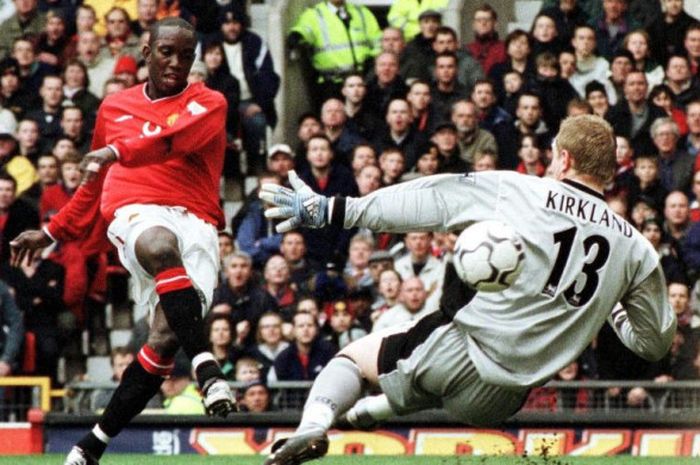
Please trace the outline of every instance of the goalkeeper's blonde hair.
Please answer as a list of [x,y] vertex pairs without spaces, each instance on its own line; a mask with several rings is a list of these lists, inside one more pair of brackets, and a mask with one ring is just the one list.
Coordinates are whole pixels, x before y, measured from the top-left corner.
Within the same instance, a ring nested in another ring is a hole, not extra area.
[[556,139],[556,145],[558,150],[567,150],[571,155],[574,161],[574,168],[578,173],[591,176],[605,183],[612,179],[616,169],[616,143],[613,129],[607,121],[595,115],[582,115],[566,118],[562,123]]

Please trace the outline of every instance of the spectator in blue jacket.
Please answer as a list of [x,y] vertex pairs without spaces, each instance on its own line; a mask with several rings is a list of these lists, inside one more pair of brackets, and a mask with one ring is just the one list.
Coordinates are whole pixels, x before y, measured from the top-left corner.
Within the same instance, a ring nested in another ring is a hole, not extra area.
[[[237,230],[236,236],[240,249],[250,255],[253,261],[253,264],[256,269],[261,269],[269,257],[279,253],[282,235],[275,231],[275,222],[264,217],[264,203],[255,195],[245,207],[246,212]],[[266,183],[280,184],[280,178],[276,174],[269,172],[263,172],[258,177],[259,185]]]
[[333,357],[337,351],[336,347],[331,343],[319,337],[319,329],[313,314],[306,312],[297,312],[293,318],[293,328],[292,333],[294,337],[294,342],[277,356],[273,366],[274,372],[268,379],[288,381],[314,380],[322,369]]

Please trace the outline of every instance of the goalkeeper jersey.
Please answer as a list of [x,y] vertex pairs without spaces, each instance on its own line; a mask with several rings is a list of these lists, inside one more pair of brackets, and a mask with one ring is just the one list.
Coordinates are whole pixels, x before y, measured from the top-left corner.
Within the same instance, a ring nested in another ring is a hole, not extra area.
[[422,178],[381,190],[362,198],[336,199],[332,213],[333,222],[343,218],[345,228],[365,227],[378,231],[400,232],[417,231],[459,231],[479,220],[501,220],[511,224],[523,240],[525,255],[522,273],[512,286],[501,292],[490,293],[480,292],[456,314],[455,322],[464,333],[464,346],[454,350],[467,350],[483,379],[498,385],[533,386],[542,384],[575,359],[593,339],[607,319],[624,343],[637,354],[651,360],[659,359],[667,352],[675,331],[676,318],[667,301],[666,287],[657,252],[635,228],[607,207],[602,195],[582,184],[569,180],[559,181],[504,171],[492,171],[459,175],[440,175]]

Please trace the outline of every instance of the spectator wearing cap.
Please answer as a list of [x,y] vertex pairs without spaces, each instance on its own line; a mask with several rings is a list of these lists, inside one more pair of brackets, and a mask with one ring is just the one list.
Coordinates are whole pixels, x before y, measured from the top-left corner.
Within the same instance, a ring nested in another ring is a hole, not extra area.
[[[606,86],[606,92],[611,102],[619,101],[624,98],[624,83],[627,76],[634,68],[634,57],[627,49],[619,49],[613,56],[610,62],[609,76],[606,81],[599,81]],[[614,93],[610,91],[610,84],[614,90]]]
[[441,120],[449,117],[452,104],[457,101],[468,97],[469,93],[469,89],[457,79],[457,66],[458,62],[456,54],[448,52],[443,52],[435,57],[434,80],[431,91],[432,101],[437,115]]
[[[241,97],[241,93],[239,81],[230,72],[226,58],[224,48],[222,42],[216,41],[206,43],[202,52],[202,60],[206,67],[207,76],[205,82],[208,87],[221,93],[226,99],[228,104],[226,125],[227,139],[230,145],[239,138],[240,128],[240,118],[238,109],[240,104]],[[237,172],[237,169],[231,169],[229,160],[233,158],[226,156],[224,172],[228,174],[232,172]]]
[[14,179],[13,196],[19,196],[33,184],[37,180],[36,171],[30,160],[19,154],[18,145],[13,133],[9,128],[0,126],[0,168]]
[[474,154],[484,150],[497,151],[497,146],[494,136],[488,131],[479,127],[478,110],[476,106],[471,100],[463,99],[453,103],[451,110],[451,120],[457,128],[457,132],[459,148],[459,155],[461,159],[471,166],[474,164]]
[[58,9],[51,9],[46,14],[46,24],[42,33],[40,34],[37,45],[38,61],[54,66],[62,68],[65,62],[65,54],[67,47],[71,41],[67,31],[66,18],[63,11]]
[[585,99],[591,107],[594,114],[600,117],[605,117],[606,114],[610,107],[610,103],[608,97],[605,86],[597,80],[595,80],[588,83],[585,87]]
[[102,41],[101,53],[106,57],[117,57],[125,55],[129,55],[135,59],[141,57],[141,51],[139,45],[139,38],[131,32],[130,25],[131,19],[129,13],[122,7],[116,5],[109,9],[105,15],[105,19],[107,32]]
[[342,164],[345,166],[350,166],[350,160],[354,147],[364,141],[352,128],[347,125],[347,116],[345,112],[344,105],[342,101],[336,98],[331,98],[324,102],[321,108],[321,122],[323,127],[323,131],[330,141],[335,155],[334,159],[336,163]]
[[313,71],[312,95],[318,96],[317,105],[331,97],[339,97],[344,77],[351,73],[366,73],[369,64],[379,51],[379,45],[381,30],[373,13],[365,6],[348,3],[343,0],[330,0],[321,2],[304,10],[292,28],[287,39],[288,50],[297,50],[301,47],[307,48]]
[[403,53],[406,64],[405,78],[419,77],[424,76],[425,70],[421,69],[426,60],[432,63],[435,53],[432,44],[435,39],[438,29],[442,23],[442,14],[438,11],[434,9],[428,9],[418,14],[418,24],[420,32],[408,41]]
[[280,180],[283,185],[288,185],[288,172],[294,168],[294,153],[287,144],[275,144],[268,150],[267,161],[267,170],[279,176]]
[[242,389],[242,395],[239,401],[239,405],[242,411],[253,413],[259,413],[269,411],[271,408],[271,403],[270,394],[266,384],[261,380],[255,380],[247,383]]
[[406,42],[412,39],[421,32],[419,21],[420,15],[429,10],[439,13],[447,8],[449,2],[446,0],[425,0],[421,1],[415,0],[397,0],[392,3],[387,16],[387,20],[389,25],[402,31]]
[[223,43],[224,55],[230,73],[238,80],[240,87],[240,103],[238,108],[241,118],[243,133],[243,147],[246,153],[249,173],[255,173],[261,170],[264,164],[266,153],[262,152],[266,144],[266,131],[268,126],[274,128],[277,122],[277,116],[274,103],[280,84],[280,76],[275,72],[271,54],[261,37],[248,29],[248,18],[239,3],[233,2],[220,11],[220,29],[211,40]]
[[9,54],[12,45],[15,38],[29,34],[38,36],[42,31],[46,23],[46,17],[38,9],[38,0],[13,0],[15,8],[15,13],[0,24],[0,56],[4,57]]
[[104,97],[104,86],[106,81],[111,78],[116,62],[116,58],[107,53],[100,53],[101,47],[100,38],[95,32],[89,31],[85,31],[78,34],[77,49],[77,59],[83,63],[87,69],[89,81],[88,90],[98,98]]
[[395,148],[400,150],[404,156],[404,169],[409,170],[415,165],[418,155],[422,153],[427,142],[426,137],[413,128],[411,124],[412,120],[410,112],[410,107],[407,101],[403,99],[394,99],[389,104],[385,114],[386,122],[386,127],[379,132],[374,142],[375,152],[381,153],[390,148]]
[[[123,54],[116,61],[115,67],[113,71],[113,77],[121,80],[125,83],[127,88],[136,84],[138,67],[136,59],[132,56],[127,54]],[[204,69],[205,77],[206,79],[206,69]]]
[[344,108],[347,119],[346,126],[366,141],[371,141],[377,129],[381,124],[381,120],[373,110],[372,112],[372,106],[367,101],[367,85],[362,75],[353,73],[349,75],[344,79],[341,91],[344,101]]
[[[264,204],[256,195],[243,207],[246,213],[237,229],[236,234],[237,240],[241,250],[248,254],[253,259],[253,265],[260,270],[270,256],[279,252],[280,243],[282,238],[282,234],[275,232],[275,222],[265,217],[264,212]],[[277,174],[267,172],[263,172],[258,177],[258,185],[269,183],[280,184],[280,179]]]
[[94,30],[101,38],[108,34],[108,30],[107,15],[113,8],[118,7],[122,8],[127,14],[129,18],[134,18],[138,17],[137,2],[133,0],[83,0],[83,5],[92,7],[97,21],[94,26]]
[[471,166],[461,158],[458,140],[458,130],[454,123],[450,121],[445,121],[437,125],[434,133],[431,139],[438,149],[439,157],[439,164],[438,173],[465,173],[471,170]]

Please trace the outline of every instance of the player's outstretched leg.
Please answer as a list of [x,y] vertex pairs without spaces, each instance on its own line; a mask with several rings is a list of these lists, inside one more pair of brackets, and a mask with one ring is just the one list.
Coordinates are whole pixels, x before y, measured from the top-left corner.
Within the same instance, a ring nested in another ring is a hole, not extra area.
[[183,266],[177,266],[162,271],[155,276],[156,284],[156,290],[160,298],[160,304],[169,326],[176,335],[185,353],[192,362],[198,382],[204,398],[204,405],[208,414],[225,417],[236,409],[235,398],[213,354],[208,350],[202,314],[202,303]]
[[279,441],[273,445],[272,452],[265,461],[265,465],[296,465],[325,455],[328,449],[328,440],[326,433],[337,417],[353,405],[362,395],[364,381],[359,367],[350,359],[344,356],[338,356],[330,361],[317,377],[311,389],[303,411],[301,422],[293,436]]
[[126,368],[121,381],[100,419],[93,429],[82,438],[72,449],[65,460],[65,465],[97,465],[111,438],[115,437],[131,420],[135,416],[141,412],[149,401],[159,390],[164,378],[172,371],[173,359],[163,359],[149,346],[145,345],[139,353],[137,358]]
[[174,333],[188,358],[192,361],[198,383],[204,398],[204,405],[208,414],[224,417],[236,409],[235,398],[214,356],[208,349],[203,318],[204,310],[202,301],[184,267],[179,249],[177,236],[165,227],[156,226],[143,231],[136,240],[135,251],[138,261],[148,273],[155,277],[155,288],[160,300],[160,305],[168,325]]

